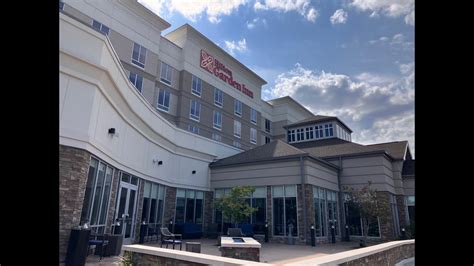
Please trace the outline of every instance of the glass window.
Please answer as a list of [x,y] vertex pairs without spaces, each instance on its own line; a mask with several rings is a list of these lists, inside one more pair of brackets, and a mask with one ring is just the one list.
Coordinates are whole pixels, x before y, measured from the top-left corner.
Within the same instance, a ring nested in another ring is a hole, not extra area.
[[333,128],[332,124],[326,124],[324,125],[325,133],[325,137],[329,137],[333,136]]
[[176,223],[180,223],[189,222],[198,224],[202,224],[203,220],[204,192],[200,191],[183,189],[178,189],[177,194],[176,217],[175,216]]
[[136,88],[140,93],[142,91],[143,77],[135,73],[131,72],[130,71],[129,79],[131,82]]
[[241,136],[241,123],[239,121],[235,120],[234,121],[234,136],[240,138]]
[[194,125],[188,125],[188,131],[193,132],[191,133],[199,134],[200,132],[200,131],[199,127],[198,127]]
[[296,132],[296,140],[299,141],[303,141],[304,139],[304,130],[302,127],[301,129],[297,129]]
[[160,89],[159,93],[158,102],[158,109],[163,111],[167,112],[169,111],[170,103],[170,92],[167,91],[163,89]]
[[60,1],[59,4],[59,10],[63,11],[64,9],[64,2]]
[[161,81],[169,85],[171,85],[172,77],[172,67],[167,64],[163,62],[161,62],[160,80]]
[[265,120],[265,131],[269,133],[270,133],[271,128],[271,124],[270,120],[266,119]]
[[233,144],[233,146],[239,148],[241,148],[241,145],[239,141],[235,141],[234,139]]
[[324,133],[323,126],[321,125],[316,125],[315,128],[315,138],[318,139],[322,138],[324,137]]
[[242,114],[242,103],[240,101],[236,100],[234,100],[234,111],[235,115],[239,116],[240,118]]
[[250,142],[254,144],[258,143],[257,142],[257,130],[254,128],[250,128]]
[[255,124],[257,123],[257,111],[251,108],[250,117],[251,122]]
[[216,111],[214,111],[213,114],[213,127],[220,130],[222,129],[222,114],[220,112]]
[[214,133],[212,133],[212,139],[217,141],[222,142],[222,136],[218,134]]
[[296,134],[294,129],[292,130],[288,130],[288,143],[295,142],[296,140]]
[[270,137],[265,136],[265,144],[272,142],[271,141]]
[[201,105],[198,101],[192,100],[190,102],[190,119],[191,119],[195,120],[199,122],[200,120],[200,113]]
[[144,68],[145,64],[146,54],[147,51],[146,48],[136,43],[134,43],[134,45],[132,55],[132,63],[142,68]]
[[220,107],[224,106],[223,105],[223,92],[220,90],[216,88],[214,90],[214,101],[215,105],[219,106]]
[[184,223],[185,213],[185,205],[186,201],[185,194],[185,190],[178,189],[177,193],[176,210],[175,223]]
[[106,35],[110,34],[109,33],[109,28],[101,23],[95,20],[93,20],[92,25],[93,28],[102,33]]
[[201,96],[202,87],[202,83],[201,79],[193,75],[192,78],[192,88],[191,90],[192,94],[196,95],[197,96]]
[[308,127],[304,130],[306,130],[306,139],[309,140],[313,139],[314,138],[313,131],[313,127]]
[[288,185],[286,186],[276,186],[272,187],[273,206],[274,224],[274,235],[286,235],[290,234],[293,236],[297,236],[298,227],[297,216],[296,191],[296,185]]

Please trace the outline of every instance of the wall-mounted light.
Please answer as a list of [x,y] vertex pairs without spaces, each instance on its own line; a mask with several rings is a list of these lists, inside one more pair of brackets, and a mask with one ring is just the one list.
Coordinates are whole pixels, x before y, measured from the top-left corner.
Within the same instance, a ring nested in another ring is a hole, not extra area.
[[116,132],[115,128],[109,128],[108,131],[108,133],[114,135]]
[[192,174],[196,174],[196,170],[194,170],[193,169]]
[[163,163],[163,161],[158,161],[158,165],[162,165]]
[[159,161],[158,159],[153,159],[153,163],[157,163],[158,165],[162,165],[163,163],[163,161]]

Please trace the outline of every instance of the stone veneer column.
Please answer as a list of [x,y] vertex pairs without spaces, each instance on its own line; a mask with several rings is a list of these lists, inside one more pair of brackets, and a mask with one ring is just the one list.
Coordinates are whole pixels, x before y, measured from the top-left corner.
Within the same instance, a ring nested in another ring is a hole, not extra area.
[[272,204],[273,204],[272,200],[272,196],[271,192],[272,188],[271,186],[267,186],[267,196],[266,200],[267,204],[267,210],[266,217],[268,224],[268,229],[269,243],[270,241],[270,240],[273,236],[273,230],[272,221],[273,223],[272,214]]
[[66,146],[60,144],[59,149],[59,211],[59,258],[60,262],[64,261],[66,257],[68,243],[70,235],[70,230],[79,225],[82,209],[90,161],[90,153],[84,150]]
[[406,222],[407,218],[406,215],[405,196],[403,195],[396,195],[397,204],[399,220],[400,227],[404,227],[406,232],[410,230],[406,227],[408,226]]
[[203,223],[204,229],[203,227],[203,232],[208,232],[209,230],[210,225],[213,221],[212,220],[214,206],[213,201],[213,191],[204,191],[204,204],[203,219]]
[[115,168],[113,176],[112,185],[110,196],[110,200],[109,204],[108,209],[106,224],[106,233],[110,234],[113,232],[111,231],[113,223],[115,223],[115,209],[117,197],[118,189],[120,181],[120,172],[117,168],[116,170]]
[[140,228],[142,220],[142,213],[144,197],[143,198],[144,192],[144,187],[145,181],[142,179],[140,179],[137,193],[139,194],[137,196],[136,209],[134,235],[134,239],[135,243],[138,243],[139,241],[140,232]]
[[305,243],[304,221],[303,209],[302,186],[303,185],[299,184],[297,186],[297,213],[298,233],[298,237],[295,242],[298,243]]
[[307,217],[307,221],[306,240],[306,244],[311,245],[311,224],[315,225],[314,205],[313,202],[313,190],[312,188],[313,186],[309,184],[305,184],[305,191],[306,203]]
[[380,230],[381,240],[384,241],[394,240],[395,238],[394,225],[393,221],[393,217],[391,209],[390,198],[391,193],[384,191],[377,191],[377,199],[380,206],[384,212],[384,214],[380,219]]
[[165,202],[164,212],[163,221],[163,226],[168,226],[169,224],[169,220],[172,219],[174,224],[175,217],[176,199],[177,188],[173,187],[166,187]]

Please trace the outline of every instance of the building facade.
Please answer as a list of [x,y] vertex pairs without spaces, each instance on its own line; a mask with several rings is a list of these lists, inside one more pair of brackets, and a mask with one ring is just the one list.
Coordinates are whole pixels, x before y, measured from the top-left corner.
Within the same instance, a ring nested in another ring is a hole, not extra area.
[[[60,261],[64,261],[70,230],[86,223],[99,233],[120,233],[124,235],[124,244],[138,241],[139,224],[144,221],[152,228],[158,228],[171,220],[175,225],[188,222],[200,225],[204,232],[213,223],[225,223],[213,207],[213,201],[232,187],[249,183],[257,188],[250,202],[259,209],[250,219],[256,233],[262,233],[266,221],[272,227],[271,240],[279,241],[289,233],[303,243],[308,241],[309,226],[317,221],[319,240],[327,239],[329,222],[337,224],[338,237],[344,233],[341,228],[345,216],[341,196],[341,185],[356,186],[366,180],[375,180],[378,188],[385,196],[399,222],[392,221],[392,227],[381,222],[378,237],[388,239],[396,237],[399,229],[410,221],[407,213],[414,213],[414,187],[413,162],[406,141],[399,144],[360,145],[351,142],[351,130],[338,118],[316,116],[288,96],[264,102],[261,98],[261,87],[267,82],[189,25],[184,25],[165,35],[160,34],[171,25],[134,0],[102,1],[98,0],[60,1],[60,105],[60,188]],[[356,152],[346,152],[347,146],[327,153],[325,141],[344,141],[335,145],[352,145],[360,148]],[[260,153],[263,149],[265,157],[233,163],[236,157]],[[404,144],[404,156],[390,154]]]

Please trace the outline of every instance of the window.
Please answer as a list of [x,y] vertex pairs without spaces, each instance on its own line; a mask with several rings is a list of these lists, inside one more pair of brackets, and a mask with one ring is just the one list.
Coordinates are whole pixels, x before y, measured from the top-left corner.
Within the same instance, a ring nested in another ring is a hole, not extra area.
[[217,141],[222,142],[222,138],[221,135],[214,133],[212,133],[212,139]]
[[168,64],[161,62],[160,80],[166,84],[171,85],[172,75],[172,68]]
[[[337,194],[336,192],[327,190],[327,200],[328,220],[328,225],[330,229],[334,225],[335,231],[335,235],[338,235],[338,225],[337,223],[339,219],[338,220],[337,198]],[[328,231],[331,232],[330,230]]]
[[170,101],[170,92],[167,91],[163,89],[160,89],[158,101],[158,109],[164,111],[168,112],[169,111]]
[[396,236],[400,236],[400,228],[398,212],[398,207],[397,203],[396,196],[391,194],[390,197],[390,202],[392,214],[393,223],[394,229],[395,234],[396,232]]
[[114,169],[102,162],[94,158],[91,158],[84,197],[83,206],[81,214],[81,224],[87,223],[99,233],[104,233],[105,225],[107,215]]
[[254,144],[258,143],[257,142],[257,130],[254,128],[250,128],[250,142]]
[[192,78],[192,86],[191,90],[192,94],[193,94],[197,96],[201,96],[202,84],[202,80],[197,77],[193,75]]
[[306,130],[306,139],[309,140],[313,139],[314,138],[313,131],[313,127],[308,127],[304,130]]
[[188,125],[188,131],[189,131],[191,132],[199,135],[200,131],[199,127],[192,125]]
[[190,103],[190,119],[191,119],[195,120],[199,122],[200,120],[200,110],[201,106],[199,102],[194,100],[191,100]]
[[272,186],[273,210],[273,225],[274,235],[279,235],[286,236],[289,232],[293,236],[297,236],[297,226],[298,228],[297,219],[296,185],[287,185],[283,186]]
[[102,33],[106,35],[110,34],[109,33],[109,28],[101,23],[95,20],[93,20],[92,25],[93,28]]
[[134,43],[134,45],[132,55],[132,63],[142,68],[146,67],[145,66],[146,52],[147,52],[146,48],[136,43]]
[[[349,225],[350,235],[358,236],[362,236],[362,232],[363,224],[358,209],[354,206],[348,201],[348,197],[349,196],[345,195],[344,209],[346,216],[347,225]],[[380,237],[379,220],[378,218],[374,217],[373,222],[368,227],[368,236],[376,237]]]
[[408,211],[408,216],[410,224],[413,224],[415,220],[415,196],[406,196],[406,204]]
[[234,111],[235,115],[239,116],[240,118],[242,114],[242,103],[240,101],[236,100],[234,100]]
[[294,142],[296,140],[296,136],[294,128],[293,130],[288,130],[288,143]]
[[270,133],[271,127],[271,121],[267,119],[265,119],[265,131],[269,133]]
[[219,130],[223,129],[222,128],[222,114],[220,112],[216,111],[214,111],[213,118],[213,127]]
[[233,146],[238,147],[236,148],[241,148],[241,145],[239,141],[235,141],[234,139],[233,144]]
[[59,10],[62,11],[64,10],[64,2],[60,1],[59,4]]
[[272,142],[271,141],[270,137],[265,136],[265,144]]
[[322,125],[316,125],[315,128],[315,138],[318,139],[322,138],[324,137],[323,133],[324,133]]
[[145,181],[144,188],[143,204],[142,213],[142,221],[144,221],[148,224],[148,228],[160,228],[163,224],[162,218],[163,218],[164,205],[165,187],[161,185],[147,181]]
[[257,111],[251,108],[250,117],[251,122],[255,124],[257,124]]
[[239,121],[235,120],[234,121],[234,136],[240,138],[241,136],[241,123]]
[[326,236],[326,202],[326,190],[324,189],[313,186],[313,201],[315,213],[315,230],[316,236]]
[[333,136],[333,128],[332,124],[326,124],[324,125],[325,131],[325,137],[329,137]]
[[302,127],[301,129],[297,129],[296,132],[296,140],[299,141],[303,141],[304,139],[304,130]]
[[214,90],[214,101],[215,105],[219,106],[220,107],[224,106],[223,105],[223,92],[220,90],[216,88]]
[[140,93],[142,91],[143,77],[142,77],[139,75],[132,72],[130,72],[129,79],[131,82],[136,88]]

